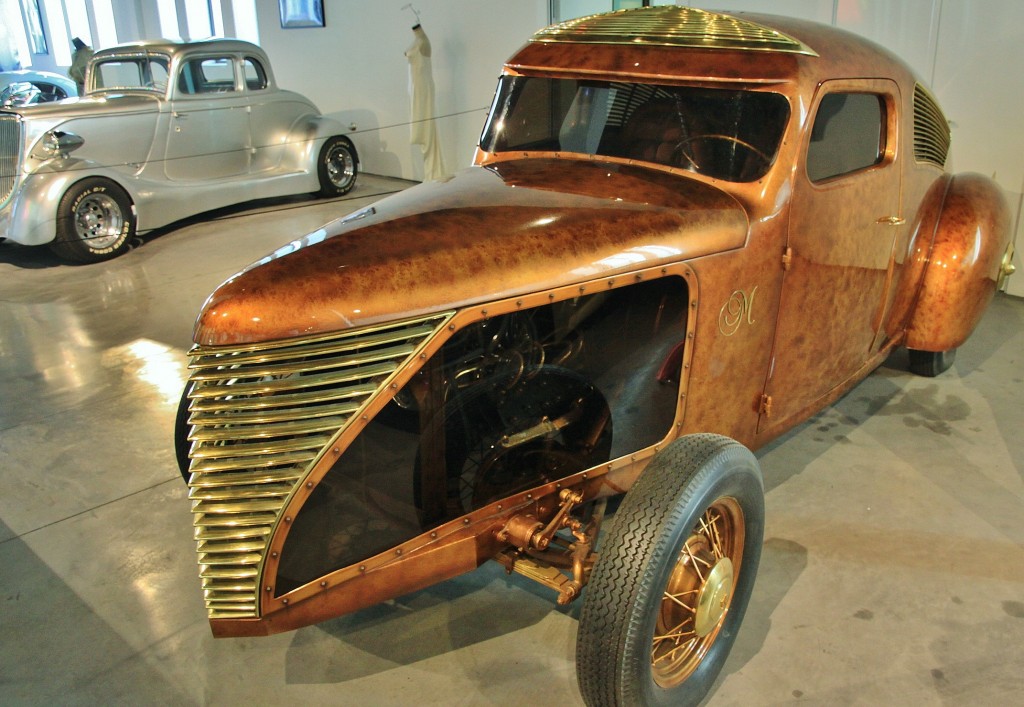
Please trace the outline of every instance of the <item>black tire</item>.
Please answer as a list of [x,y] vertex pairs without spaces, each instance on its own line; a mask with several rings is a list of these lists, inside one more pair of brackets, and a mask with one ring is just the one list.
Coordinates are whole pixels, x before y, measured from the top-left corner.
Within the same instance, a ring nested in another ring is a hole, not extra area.
[[129,249],[136,230],[136,219],[129,195],[117,184],[104,178],[90,177],[73,184],[65,193],[58,206],[57,212],[55,240],[50,244],[52,251],[62,258],[78,263],[93,263],[117,257]]
[[908,349],[910,371],[918,375],[926,377],[934,377],[946,371],[953,365],[956,355],[956,349],[938,352],[933,352]]
[[188,423],[189,415],[189,394],[192,388],[192,383],[188,383],[185,387],[179,402],[175,419],[174,436],[175,453],[179,471],[186,484],[188,484],[191,475],[189,470],[190,464],[189,454],[191,443],[188,439],[191,427]]
[[[576,646],[577,676],[582,695],[587,705],[685,705],[698,703],[710,688],[728,656],[750,598],[760,557],[764,524],[763,482],[758,464],[749,450],[729,438],[703,433],[680,438],[659,453],[628,492],[603,543],[584,598]],[[680,609],[681,601],[667,599],[670,586],[675,596],[697,595],[689,609]],[[717,530],[701,532],[700,521],[713,524]],[[720,551],[730,562],[717,558],[712,551]],[[704,573],[692,571],[704,563]],[[665,636],[678,637],[673,644]]]
[[346,137],[335,136],[328,139],[324,144],[320,152],[317,165],[317,171],[320,188],[318,194],[323,197],[330,197],[344,195],[354,188],[358,174],[358,161],[357,154],[353,145]]

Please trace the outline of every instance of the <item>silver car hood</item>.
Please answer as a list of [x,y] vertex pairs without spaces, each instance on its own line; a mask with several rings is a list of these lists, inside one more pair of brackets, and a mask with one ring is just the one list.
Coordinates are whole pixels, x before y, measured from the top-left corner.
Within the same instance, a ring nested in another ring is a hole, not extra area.
[[23,120],[43,120],[50,121],[74,118],[137,112],[141,110],[152,110],[158,107],[162,97],[140,93],[130,94],[112,94],[72,98],[59,101],[19,107],[4,108],[3,112],[19,114]]

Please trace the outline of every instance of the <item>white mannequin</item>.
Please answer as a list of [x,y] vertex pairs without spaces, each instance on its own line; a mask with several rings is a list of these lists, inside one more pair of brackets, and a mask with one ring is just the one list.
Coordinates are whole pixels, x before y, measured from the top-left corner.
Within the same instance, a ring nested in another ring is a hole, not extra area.
[[447,176],[442,156],[434,118],[434,84],[432,76],[431,47],[429,40],[421,25],[417,23],[412,29],[414,36],[413,42],[404,53],[409,62],[410,78],[410,91],[412,106],[411,143],[422,147],[424,159],[424,181],[441,178]]

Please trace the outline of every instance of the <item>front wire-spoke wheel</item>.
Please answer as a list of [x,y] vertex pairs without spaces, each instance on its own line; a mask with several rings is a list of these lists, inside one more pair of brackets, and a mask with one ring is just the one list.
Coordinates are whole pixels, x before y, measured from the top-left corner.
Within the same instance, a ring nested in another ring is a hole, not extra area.
[[755,458],[744,446],[723,436],[704,434],[680,438],[658,453],[626,496],[612,523],[587,587],[577,637],[577,671],[580,690],[588,706],[696,704],[706,695],[728,656],[750,597],[760,556],[764,517],[763,481]]
[[694,672],[717,637],[731,602],[734,579],[741,566],[745,526],[743,512],[734,498],[719,498],[703,515],[683,546],[662,597],[651,649],[651,669],[655,683],[664,688],[671,688],[680,684]]

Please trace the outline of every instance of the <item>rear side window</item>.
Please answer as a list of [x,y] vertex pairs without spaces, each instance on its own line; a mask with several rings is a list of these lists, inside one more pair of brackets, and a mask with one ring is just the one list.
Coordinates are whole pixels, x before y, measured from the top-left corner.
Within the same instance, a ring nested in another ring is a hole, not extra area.
[[247,56],[244,62],[244,75],[246,86],[248,90],[261,90],[267,88],[267,83],[266,74],[261,64],[255,59]]
[[883,97],[876,94],[864,93],[833,93],[824,97],[820,103],[815,117],[807,154],[807,175],[812,182],[818,182],[854,172],[880,163],[884,156],[886,116],[886,105]]
[[227,57],[210,57],[189,60],[183,66],[179,75],[178,88],[180,93],[190,95],[231,92],[235,90],[233,61]]

